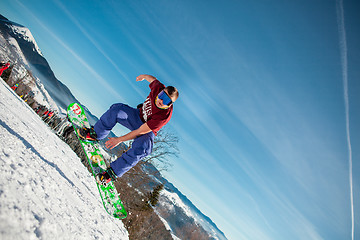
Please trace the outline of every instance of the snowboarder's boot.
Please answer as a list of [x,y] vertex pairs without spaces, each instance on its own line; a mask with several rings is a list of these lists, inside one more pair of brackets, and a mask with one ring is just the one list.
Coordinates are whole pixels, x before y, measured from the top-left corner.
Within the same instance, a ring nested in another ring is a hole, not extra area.
[[77,130],[77,131],[80,138],[84,140],[91,141],[97,141],[97,135],[93,127],[89,128],[84,127]]
[[114,181],[115,181],[117,177],[115,173],[113,171],[111,167],[110,167],[105,171],[96,175],[96,179],[99,184],[104,184],[104,185],[108,184],[111,180]]

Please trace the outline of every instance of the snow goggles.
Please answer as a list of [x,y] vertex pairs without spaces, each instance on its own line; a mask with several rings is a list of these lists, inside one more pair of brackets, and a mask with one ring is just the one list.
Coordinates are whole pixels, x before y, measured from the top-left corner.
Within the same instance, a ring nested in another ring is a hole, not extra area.
[[163,89],[158,95],[157,98],[161,99],[162,100],[164,105],[170,106],[173,103],[171,99]]

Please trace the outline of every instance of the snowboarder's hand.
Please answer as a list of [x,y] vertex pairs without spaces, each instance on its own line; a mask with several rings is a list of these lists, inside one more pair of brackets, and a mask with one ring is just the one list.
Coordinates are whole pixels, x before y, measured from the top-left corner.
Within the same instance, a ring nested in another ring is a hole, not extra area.
[[121,143],[122,141],[120,137],[116,137],[112,138],[109,138],[109,139],[105,144],[106,147],[110,149],[112,149]]
[[154,81],[155,80],[157,79],[153,76],[146,74],[142,74],[140,75],[136,78],[136,81],[141,81],[146,80],[150,83]]
[[136,81],[141,81],[145,80],[145,76],[146,75],[143,74],[139,75],[136,79]]

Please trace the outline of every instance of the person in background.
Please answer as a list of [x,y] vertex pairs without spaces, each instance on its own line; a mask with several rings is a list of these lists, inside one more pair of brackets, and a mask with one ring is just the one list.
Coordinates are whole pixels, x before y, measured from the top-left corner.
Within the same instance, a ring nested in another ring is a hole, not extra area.
[[9,68],[10,64],[9,62],[5,64],[4,62],[1,62],[0,69],[0,77],[4,71]]

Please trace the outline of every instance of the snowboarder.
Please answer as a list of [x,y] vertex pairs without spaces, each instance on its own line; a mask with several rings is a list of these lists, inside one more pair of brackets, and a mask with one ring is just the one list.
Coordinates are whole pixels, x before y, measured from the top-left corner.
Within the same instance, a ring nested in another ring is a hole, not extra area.
[[176,88],[171,86],[166,87],[158,80],[153,76],[144,74],[137,76],[136,81],[148,80],[151,91],[141,108],[133,108],[125,104],[120,103],[112,105],[101,117],[97,123],[92,127],[79,129],[78,133],[81,138],[91,141],[95,141],[103,139],[108,135],[117,122],[132,131],[125,135],[119,137],[111,138],[105,143],[106,147],[112,149],[122,142],[134,139],[131,148],[120,156],[117,160],[111,163],[109,168],[104,172],[96,176],[98,182],[104,183],[122,176],[126,172],[136,165],[140,160],[152,152],[154,137],[161,128],[168,123],[171,118],[173,109],[173,104],[177,99],[179,94]]

